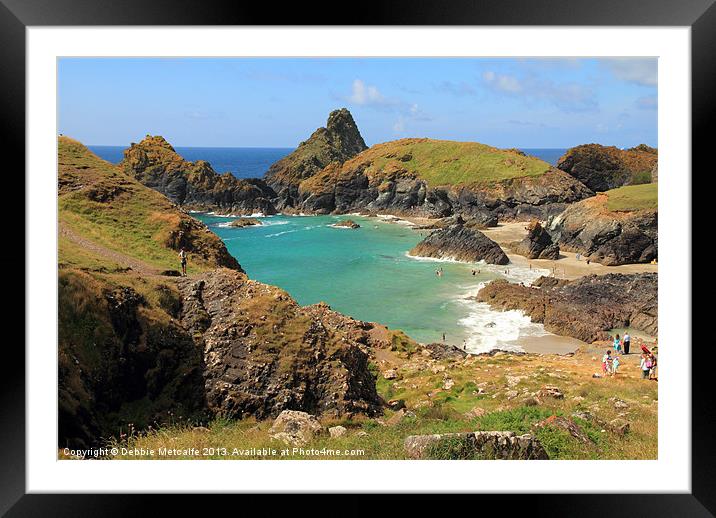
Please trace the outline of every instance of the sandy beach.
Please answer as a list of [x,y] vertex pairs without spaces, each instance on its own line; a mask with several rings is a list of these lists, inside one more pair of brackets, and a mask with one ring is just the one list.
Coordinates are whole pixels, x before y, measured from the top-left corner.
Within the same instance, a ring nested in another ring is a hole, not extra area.
[[502,223],[495,227],[482,230],[484,234],[494,240],[504,249],[510,260],[514,265],[548,269],[553,272],[553,276],[571,280],[587,275],[595,274],[602,275],[610,273],[627,273],[658,272],[658,265],[646,264],[633,264],[614,266],[606,266],[593,262],[588,265],[584,259],[577,260],[575,252],[560,251],[560,260],[547,260],[541,259],[531,260],[525,257],[511,253],[509,246],[510,243],[523,239],[527,235],[526,222],[512,222],[510,223]]

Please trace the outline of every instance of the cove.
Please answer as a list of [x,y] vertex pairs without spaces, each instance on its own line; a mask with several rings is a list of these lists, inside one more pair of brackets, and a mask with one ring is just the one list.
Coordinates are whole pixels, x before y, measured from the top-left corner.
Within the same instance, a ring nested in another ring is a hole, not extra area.
[[[468,352],[486,352],[492,349],[522,350],[526,338],[539,342],[552,335],[517,311],[498,312],[470,298],[487,282],[499,278],[528,283],[548,271],[521,267],[462,263],[411,258],[406,253],[430,231],[413,229],[406,222],[394,223],[379,217],[349,216],[362,227],[355,229],[338,228],[330,226],[346,216],[292,216],[280,215],[258,218],[263,225],[234,229],[228,224],[234,218],[196,213],[192,215],[207,224],[223,241],[251,278],[283,288],[302,306],[324,301],[335,310],[357,319],[385,324],[392,329],[400,329],[416,340],[425,343],[440,341],[445,332],[446,342],[466,348]],[[434,271],[442,267],[444,274],[439,278]],[[473,268],[481,270],[476,276],[470,272]]]

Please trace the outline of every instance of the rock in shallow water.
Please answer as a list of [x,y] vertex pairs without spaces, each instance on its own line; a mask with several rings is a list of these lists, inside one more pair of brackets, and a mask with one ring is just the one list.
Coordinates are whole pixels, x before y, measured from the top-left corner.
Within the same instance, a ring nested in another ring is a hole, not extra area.
[[409,251],[409,255],[420,257],[430,257],[444,259],[451,259],[469,262],[485,261],[486,263],[504,265],[509,264],[509,259],[497,243],[493,241],[478,230],[469,229],[463,225],[458,224],[434,232]]

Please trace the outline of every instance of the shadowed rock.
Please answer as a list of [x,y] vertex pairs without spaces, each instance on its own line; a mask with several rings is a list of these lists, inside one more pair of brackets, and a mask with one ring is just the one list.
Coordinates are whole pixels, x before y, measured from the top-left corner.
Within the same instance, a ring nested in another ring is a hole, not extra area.
[[459,224],[447,228],[435,231],[410,250],[409,255],[420,257],[429,257],[445,259],[451,259],[469,262],[485,261],[486,263],[504,265],[509,264],[509,259],[497,243],[493,241],[478,230],[469,229]]

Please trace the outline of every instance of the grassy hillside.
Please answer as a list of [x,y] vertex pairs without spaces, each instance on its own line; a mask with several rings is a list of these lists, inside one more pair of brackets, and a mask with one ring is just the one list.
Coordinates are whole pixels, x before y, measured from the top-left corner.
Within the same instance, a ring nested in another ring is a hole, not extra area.
[[373,146],[345,164],[345,167],[355,169],[360,166],[367,166],[366,173],[377,175],[395,170],[405,170],[425,180],[431,185],[480,184],[489,184],[513,178],[542,175],[550,169],[550,164],[534,157],[525,156],[516,151],[500,149],[474,142],[463,142],[423,139],[403,139]]
[[648,184],[633,185],[625,186],[605,192],[608,197],[607,206],[609,210],[614,211],[653,210],[658,210],[658,183],[646,183]]
[[79,142],[62,136],[58,140],[58,171],[59,265],[97,269],[103,262],[110,271],[122,263],[136,270],[140,264],[157,270],[178,269],[177,252],[182,245],[189,251],[191,268],[199,271],[218,266],[237,266],[219,239],[203,225],[180,211],[163,195],[144,186],[108,162],[100,159]]
[[[390,409],[379,419],[360,418],[322,419],[324,427],[341,425],[349,429],[343,437],[332,438],[325,434],[312,440],[305,449],[337,449],[347,452],[345,457],[322,455],[307,457],[295,452],[280,458],[355,459],[405,459],[403,443],[407,435],[486,430],[507,430],[519,433],[533,433],[539,438],[552,459],[655,459],[657,455],[657,383],[640,379],[637,354],[624,357],[619,376],[612,378],[593,378],[592,374],[601,370],[600,359],[608,343],[587,346],[573,356],[501,354],[468,358],[464,360],[426,360],[420,353],[393,347],[379,351],[373,367],[378,374],[378,391],[385,400],[402,399],[415,416],[396,417]],[[219,419],[202,429],[195,429],[190,422],[178,420],[171,426],[145,433],[138,433],[115,445],[158,450],[168,446],[179,449],[221,446],[230,452],[224,457],[216,450],[210,458],[244,459],[261,457],[255,454],[231,456],[232,449],[265,448],[282,449],[282,443],[271,439],[269,431],[273,420],[259,421],[248,419],[233,422]],[[558,426],[534,427],[537,423],[554,415],[561,416],[574,422],[588,439],[584,442]],[[536,394],[547,385],[557,386],[565,395],[560,399]],[[381,374],[388,369],[397,369],[397,379],[387,380]],[[455,458],[454,453],[434,451],[432,458]],[[623,422],[630,422],[630,430],[624,436],[616,428]],[[188,455],[180,458],[207,458]]]

